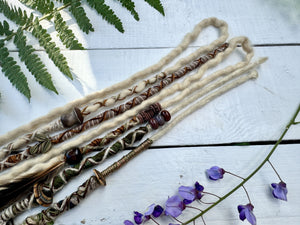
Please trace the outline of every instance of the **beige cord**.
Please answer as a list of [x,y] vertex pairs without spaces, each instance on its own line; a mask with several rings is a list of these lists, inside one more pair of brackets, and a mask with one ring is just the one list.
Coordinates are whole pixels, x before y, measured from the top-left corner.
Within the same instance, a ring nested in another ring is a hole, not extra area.
[[[99,135],[102,132],[113,127],[117,124],[135,115],[139,111],[149,105],[162,99],[179,90],[184,90],[197,80],[201,78],[203,74],[208,68],[218,64],[220,62],[234,50],[238,44],[242,44],[243,49],[247,52],[247,54],[244,61],[238,63],[233,66],[227,67],[220,72],[219,71],[219,75],[229,73],[236,70],[240,69],[247,65],[251,59],[253,55],[253,50],[250,45],[248,39],[244,37],[238,37],[240,38],[235,38],[230,41],[228,49],[223,53],[219,53],[216,58],[208,62],[204,66],[199,69],[198,73],[185,79],[183,83],[179,84],[180,83],[175,84],[168,89],[163,90],[160,94],[151,98],[135,108],[135,109],[128,111],[115,119],[112,123],[105,124],[97,129],[92,131],[87,135],[82,136],[73,141],[52,149],[51,152],[37,158],[28,161],[19,166],[12,168],[9,173],[4,175],[0,177],[0,184],[8,179],[19,178],[27,174],[46,169],[52,164],[56,163],[62,159],[62,155],[58,155],[66,150],[79,145],[84,142],[88,141]],[[20,171],[28,171],[20,175]],[[41,162],[46,162],[42,164]]]
[[[195,103],[186,110],[176,117],[171,122],[167,124],[161,129],[150,138],[153,142],[157,140],[164,135],[178,123],[183,119],[192,113],[211,101],[215,98],[221,95],[231,89],[251,79],[257,78],[258,74],[257,71],[251,71],[248,75],[244,76],[243,76],[228,84],[226,84],[222,87],[212,93],[211,93],[197,102]],[[197,99],[196,97],[194,100]]]
[[[59,107],[51,111],[46,115],[38,118],[29,123],[18,128],[5,134],[0,137],[0,146],[10,142],[20,136],[28,133],[33,131],[37,129],[42,125],[49,123],[53,120],[58,118],[59,116],[68,112],[75,107],[79,107],[97,99],[99,99],[116,92],[118,90],[127,88],[131,86],[137,81],[144,78],[149,75],[160,70],[188,47],[189,44],[196,39],[199,34],[204,28],[212,25],[213,27],[220,28],[222,36],[210,44],[214,46],[221,44],[228,38],[227,26],[226,22],[217,19],[213,17],[204,20],[197,24],[192,32],[187,34],[179,45],[163,58],[159,60],[159,62],[133,75],[129,78],[123,81],[104,89],[86,96],[80,99],[71,102],[62,107]],[[185,60],[181,61],[177,65],[184,64]]]

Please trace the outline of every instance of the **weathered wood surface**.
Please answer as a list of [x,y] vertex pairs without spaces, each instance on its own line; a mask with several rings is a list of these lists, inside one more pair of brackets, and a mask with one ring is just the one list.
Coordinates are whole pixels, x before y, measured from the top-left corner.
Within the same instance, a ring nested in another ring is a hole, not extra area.
[[[88,50],[84,51],[64,51],[76,80],[72,82],[62,76],[52,63],[47,64],[60,93],[59,96],[48,92],[35,83],[32,77],[27,74],[33,97],[30,103],[13,88],[4,76],[0,75],[0,88],[2,95],[0,107],[0,135],[49,112],[53,108],[63,105],[70,101],[123,80],[138,71],[155,63],[177,45],[185,34],[204,18],[213,16],[224,20],[228,23],[230,38],[243,35],[248,37],[255,46],[255,58],[266,56],[270,59],[258,69],[259,77],[221,96],[185,119],[154,144],[164,148],[155,148],[144,153],[108,179],[107,187],[99,189],[78,207],[57,219],[57,224],[122,224],[123,219],[131,219],[134,210],[143,211],[153,202],[163,204],[167,197],[174,195],[179,185],[192,185],[197,179],[209,191],[221,194],[232,188],[239,180],[227,176],[223,181],[214,183],[207,180],[204,173],[205,169],[213,165],[218,165],[244,176],[250,173],[272,147],[271,145],[254,146],[184,147],[188,145],[207,145],[238,142],[271,141],[277,140],[299,103],[300,91],[299,61],[300,57],[300,26],[299,4],[295,1],[268,0],[240,1],[236,0],[224,1],[202,1],[164,0],[163,4],[165,8],[166,17],[160,15],[142,1],[136,1],[137,9],[140,15],[140,22],[136,22],[128,12],[120,8],[116,2],[109,2],[121,18],[125,28],[125,33],[121,34],[93,13],[91,13],[96,32],[87,36],[80,33],[72,20],[67,21],[80,36],[80,40]],[[299,189],[299,145],[287,144],[280,147],[271,159],[288,186],[288,202],[275,201],[270,194],[270,183],[277,182],[277,178],[268,165],[246,185],[255,208],[258,224],[300,224]],[[240,190],[205,216],[206,224],[243,224],[238,220],[237,205],[248,203],[244,192]],[[211,42],[217,35],[214,29],[207,29],[192,45],[186,52],[192,52],[199,46]],[[55,197],[57,201],[76,189],[77,185],[91,175],[93,171],[88,171]],[[285,137],[286,140],[300,140],[300,125],[292,128]],[[235,63],[242,58],[239,50],[226,60],[221,66]],[[117,156],[97,168],[102,169],[121,156]],[[38,208],[29,212],[27,216],[42,209]],[[37,51],[44,58],[48,58],[43,51]],[[15,50],[13,45],[10,50]]]

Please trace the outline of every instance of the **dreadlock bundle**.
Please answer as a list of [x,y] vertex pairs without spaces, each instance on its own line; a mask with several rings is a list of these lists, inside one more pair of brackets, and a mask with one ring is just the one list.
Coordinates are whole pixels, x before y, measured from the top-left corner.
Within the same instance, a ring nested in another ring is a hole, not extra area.
[[[120,83],[72,102],[63,107],[55,109],[47,115],[0,137],[0,145],[7,143],[0,151],[0,159],[16,151],[20,151],[21,147],[32,142],[38,142],[19,153],[9,156],[0,163],[0,170],[13,166],[4,174],[0,176],[0,195],[11,193],[6,200],[0,207],[6,207],[7,203],[11,204],[0,214],[0,223],[5,223],[27,209],[40,205],[47,206],[52,203],[53,195],[64,187],[71,178],[80,174],[82,170],[97,165],[108,157],[131,146],[138,141],[142,140],[147,133],[155,133],[142,146],[131,152],[129,156],[116,163],[103,172],[96,172],[95,176],[90,177],[78,190],[66,199],[52,205],[41,213],[26,220],[24,224],[43,224],[54,221],[57,216],[63,212],[76,206],[85,195],[98,186],[106,184],[104,178],[127,162],[133,157],[147,148],[180,121],[199,108],[218,96],[250,79],[257,77],[257,72],[253,71],[245,76],[241,75],[253,69],[266,60],[266,58],[261,58],[251,64],[254,53],[249,41],[246,37],[236,37],[224,43],[228,37],[227,24],[215,18],[208,18],[196,25],[192,33],[186,35],[180,45],[173,50],[156,64],[134,75],[130,78]],[[212,25],[220,30],[220,37],[207,46],[201,47],[169,68],[151,78],[145,79],[149,74],[158,71],[188,47],[204,28]],[[244,60],[235,64],[224,68],[204,77],[205,71],[219,64],[235,50],[240,45],[246,54]],[[50,172],[62,167],[68,163],[74,165],[65,168],[48,180],[44,178]],[[102,107],[109,107],[113,107],[85,121],[83,120]],[[28,194],[22,199],[9,199],[16,193],[12,190]],[[187,77],[181,82],[172,83],[198,67],[197,72]],[[137,95],[130,100],[118,106],[113,105],[118,101],[122,101],[133,95]],[[149,123],[130,133],[124,134],[129,130],[145,122]],[[27,160],[21,164],[14,166],[20,161],[41,153],[45,153],[35,158]],[[126,135],[110,146],[104,147],[122,135]],[[85,158],[84,155],[97,150],[95,155]],[[97,137],[102,133],[114,129],[101,138]],[[63,132],[50,137],[51,133],[59,130]],[[106,97],[121,89],[125,89],[111,97]],[[27,189],[15,189],[21,185]],[[171,114],[173,119],[164,126],[163,125],[171,118]],[[70,139],[76,135],[81,135],[75,139]],[[148,85],[154,85],[146,90]],[[137,85],[133,84],[142,79]],[[158,128],[157,132],[152,132]]]

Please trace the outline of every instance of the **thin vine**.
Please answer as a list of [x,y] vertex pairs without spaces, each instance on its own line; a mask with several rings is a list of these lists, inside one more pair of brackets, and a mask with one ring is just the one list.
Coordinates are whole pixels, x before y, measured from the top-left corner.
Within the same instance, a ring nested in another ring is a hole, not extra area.
[[291,126],[294,125],[299,124],[299,122],[296,122],[296,118],[300,111],[300,103],[295,113],[292,117],[285,129],[278,140],[273,147],[269,153],[265,158],[254,171],[235,187],[229,192],[222,197],[210,206],[189,220],[185,222],[182,223],[182,225],[186,225],[192,222],[197,220],[200,216],[201,217],[210,210],[216,206],[224,200],[231,195],[240,188],[254,176],[269,160],[272,155],[275,151],[283,139],[285,135]]

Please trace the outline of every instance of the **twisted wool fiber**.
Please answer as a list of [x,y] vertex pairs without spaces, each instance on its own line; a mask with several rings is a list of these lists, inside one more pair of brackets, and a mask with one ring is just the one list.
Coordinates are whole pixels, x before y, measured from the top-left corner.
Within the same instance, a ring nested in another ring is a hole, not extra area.
[[163,79],[157,84],[133,99],[123,104],[103,112],[98,115],[97,116],[86,121],[82,124],[74,128],[65,131],[50,138],[48,138],[44,135],[38,134],[35,136],[42,136],[44,140],[36,140],[41,141],[20,153],[12,155],[8,157],[0,163],[0,172],[15,165],[21,161],[26,159],[31,158],[39,154],[48,152],[52,148],[52,144],[57,144],[67,140],[89,129],[126,111],[138,105],[143,101],[147,99],[153,95],[157,93],[170,84],[174,82],[174,80],[178,79],[184,76],[189,72],[197,68],[213,58],[219,53],[223,51],[229,46],[225,43],[197,59],[173,73],[167,76]]
[[[80,163],[70,167],[66,168],[57,175],[51,178],[49,182],[45,183],[43,186],[43,190],[50,191],[54,194],[63,188],[71,178],[76,176],[80,174],[83,169],[89,168],[100,163],[108,157],[127,147],[131,146],[136,142],[142,139],[142,138],[148,131],[151,127],[142,127],[127,135],[122,140],[118,141],[110,147],[102,150],[94,156],[86,158]],[[5,222],[15,217],[19,214],[33,207],[39,205],[34,201],[35,197],[33,192],[23,199],[16,202],[1,212],[0,219],[0,224]],[[137,125],[140,122],[135,117],[115,130],[111,132],[103,138],[96,139],[86,146],[84,151],[88,151],[90,145],[99,148],[103,147],[103,142],[111,141],[121,134]]]
[[[102,152],[95,156],[85,160],[85,162],[80,164],[80,166],[75,166],[75,168],[67,168],[57,176],[51,180],[50,185],[45,185],[45,189],[50,189],[54,192],[56,192],[63,187],[70,178],[80,173],[83,168],[84,169],[93,165],[97,165],[99,162],[104,160],[104,156],[109,154]],[[189,98],[181,107],[177,107],[174,109],[172,109],[172,114],[175,114],[185,107],[189,104],[195,101],[201,97],[205,94],[223,85],[223,84],[252,69],[256,66],[264,62],[267,58],[262,58],[257,61],[248,65],[244,68],[235,71],[227,76],[220,79],[216,82],[207,86],[205,90],[201,90],[195,95]],[[1,218],[9,219],[15,217],[19,213],[29,208],[29,204],[25,204],[31,200],[32,196],[29,196],[16,204],[14,206],[10,206],[10,209],[7,209],[2,213]],[[220,90],[218,94],[213,93],[211,98],[214,98],[237,85],[242,83],[249,79],[257,76],[257,72],[253,72],[245,77],[233,83],[223,87],[224,91]],[[115,154],[117,152],[111,149],[117,149],[121,146],[124,146],[124,144],[120,145],[116,143],[115,147],[112,147],[106,150]],[[186,114],[182,114],[180,119],[185,118]],[[203,102],[206,103],[209,101],[204,99]],[[132,143],[132,141],[130,140],[125,143]],[[21,207],[20,206],[24,205],[28,207]],[[202,84],[204,80],[200,82]],[[177,117],[177,123],[179,120]],[[130,135],[126,137],[130,138]],[[154,134],[153,138],[156,138]]]
[[[189,104],[195,101],[207,93],[219,87],[223,84],[252,69],[265,61],[265,58],[262,58],[252,63],[241,69],[239,69],[224,77],[206,87],[205,89],[201,89],[197,94],[193,96],[188,98],[183,105],[174,108],[170,110],[172,115],[174,115]],[[85,160],[85,162],[80,164],[80,166],[75,166],[73,170],[73,168],[67,168],[62,172],[50,181],[50,185],[45,185],[45,188],[50,190],[54,193],[61,189],[64,184],[69,180],[71,175],[74,176],[79,174],[83,168],[87,165],[97,165],[99,162],[104,160],[103,156],[108,155],[103,152],[96,155]],[[13,218],[18,214],[28,209],[30,204],[26,204],[33,198],[29,195],[28,197],[20,201],[9,207],[9,208],[2,212],[1,216],[2,220]],[[174,105],[172,103],[182,99],[182,97],[189,95],[185,92],[193,92],[204,86],[211,81],[211,78],[215,78],[219,76],[224,74],[224,71],[218,71],[198,82],[193,84],[189,89],[185,89],[181,94],[172,100],[168,101],[163,105]],[[103,139],[96,139],[94,146],[98,145],[102,146]],[[121,131],[123,126],[127,127],[131,124],[129,120],[128,125],[123,125]],[[130,143],[133,141],[128,141],[126,142]],[[99,160],[98,156],[102,156]],[[114,150],[114,147],[109,148]],[[120,128],[116,129],[117,132]],[[221,75],[219,72],[223,72]],[[110,133],[114,134],[114,131]],[[178,97],[181,97],[179,100]],[[98,160],[94,160],[98,158]]]
[[[87,135],[83,135],[72,142],[66,143],[57,148],[54,148],[49,152],[35,159],[29,160],[21,165],[13,167],[10,172],[0,177],[0,185],[7,183],[7,179],[13,182],[17,179],[21,179],[23,177],[36,172],[40,170],[44,170],[52,164],[57,163],[61,160],[62,156],[61,155],[56,157],[55,156],[60,154],[66,150],[80,145],[82,143],[89,141],[97,136],[107,129],[114,127],[122,121],[126,120],[130,117],[134,116],[137,112],[150,105],[163,99],[171,94],[190,86],[194,82],[200,79],[204,73],[207,69],[220,63],[225,58],[236,48],[237,44],[242,44],[242,49],[248,53],[243,61],[236,64],[233,68],[240,68],[248,64],[253,56],[253,50],[250,44],[248,39],[245,37],[238,37],[230,40],[229,43],[229,47],[225,51],[220,53],[213,59],[212,59],[206,63],[199,69],[197,73],[187,78],[180,84],[178,83],[174,85],[167,90],[166,89],[162,90],[159,94],[145,101],[135,108],[124,113],[108,124],[105,124],[97,129],[93,130]],[[19,170],[20,171],[25,171],[30,168],[31,168],[28,172],[20,174]]]
[[[241,74],[252,69],[266,60],[266,58],[260,58],[259,60],[246,66],[243,68],[233,71],[233,73],[221,79],[207,87],[207,89],[205,90],[200,91],[198,94],[193,96],[193,98],[189,98],[189,101],[186,101],[185,104],[180,107],[179,106],[174,109],[172,109],[172,113],[173,112],[179,111],[183,106],[183,108],[190,103],[194,101],[205,94],[206,93],[218,87]],[[218,94],[213,93],[212,96],[214,98],[218,96],[220,94],[232,88],[236,85],[240,84],[253,77],[257,76],[257,72],[253,72],[247,77],[245,77],[234,83],[227,86],[223,88],[225,90],[220,90]],[[208,83],[212,80],[211,78],[215,79],[217,77],[225,74],[226,70],[221,70],[223,71],[218,71],[208,77],[207,77],[200,82],[196,83],[199,87],[205,85],[202,83]],[[193,85],[189,87],[191,88],[185,90],[185,92],[193,92],[196,87],[197,90],[197,85]],[[204,99],[203,102],[206,103],[210,100],[208,100]],[[185,116],[186,115],[182,114],[181,118],[184,118]],[[227,72],[232,72],[232,68],[230,71],[228,69]],[[181,97],[185,93],[181,93]],[[27,202],[29,201],[28,199]],[[19,205],[21,204],[20,202]]]
[[[97,176],[90,176],[83,184],[78,187],[77,191],[68,196],[64,199],[56,203],[53,203],[50,207],[35,215],[30,216],[25,219],[22,224],[28,225],[37,224],[44,224],[53,222],[59,215],[75,207],[90,193],[97,188],[100,184],[96,177]],[[168,124],[167,128],[163,128],[157,133],[153,135],[150,139],[149,145],[163,135],[172,127],[188,115],[198,109],[218,96],[245,82],[249,80],[257,77],[257,71],[251,71],[248,75],[241,77],[230,83],[225,85],[194,104],[188,109],[175,118],[175,123],[172,122]],[[109,174],[121,167],[122,163],[118,161],[101,173],[105,177]],[[142,147],[140,151],[133,152],[141,146],[133,150],[122,158],[121,160],[124,159],[124,163],[128,162],[132,158],[139,153],[147,149]]]
[[[42,125],[46,124],[63,114],[68,113],[71,109],[75,107],[79,107],[88,103],[96,99],[99,99],[105,96],[110,95],[121,89],[129,88],[131,86],[137,81],[144,78],[150,74],[158,71],[162,69],[162,67],[169,63],[188,47],[189,44],[195,40],[201,31],[205,28],[209,26],[213,26],[220,29],[221,36],[210,44],[208,49],[212,49],[213,46],[219,45],[227,40],[228,34],[227,27],[227,23],[214,17],[203,20],[195,26],[193,32],[186,34],[181,43],[174,49],[164,57],[160,59],[157,63],[141,71],[136,73],[129,78],[123,81],[102,90],[93,93],[86,96],[82,98],[71,102],[62,107],[59,107],[51,111],[46,115],[38,118],[25,125],[21,126],[18,128],[5,134],[0,137],[0,146],[1,146],[19,137],[20,136],[33,131],[37,129]],[[187,57],[186,59],[178,62],[175,66],[179,67],[192,58]],[[171,72],[175,68],[171,68],[165,72],[169,73]],[[204,48],[200,48],[199,51]]]

